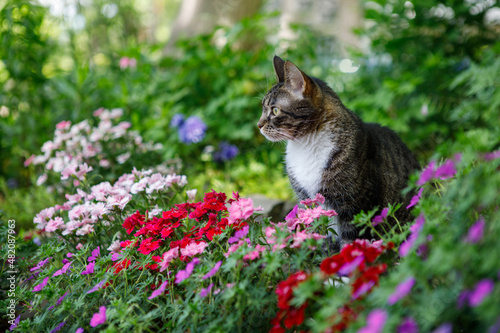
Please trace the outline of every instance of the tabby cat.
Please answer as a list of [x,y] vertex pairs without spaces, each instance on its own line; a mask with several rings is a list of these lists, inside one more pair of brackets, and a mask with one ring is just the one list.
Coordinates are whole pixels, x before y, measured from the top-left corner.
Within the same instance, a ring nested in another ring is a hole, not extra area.
[[[419,164],[409,149],[393,131],[386,127],[371,123],[365,123],[354,113],[345,107],[337,95],[325,82],[307,75],[292,63],[275,56],[273,62],[278,83],[272,87],[262,100],[262,115],[258,123],[261,133],[270,141],[287,141],[286,154],[286,168],[291,184],[299,199],[313,198],[318,192],[324,196],[326,208],[335,210],[338,214],[338,223],[334,228],[337,234],[336,249],[360,237],[358,229],[352,224],[353,216],[362,211],[369,211],[376,207],[380,210],[390,203],[403,203],[402,207],[396,212],[396,218],[403,223],[409,221],[412,217],[409,210],[404,208],[410,203],[412,192],[403,197],[402,190],[406,187],[409,176],[414,170],[419,169]],[[363,238],[373,238],[374,235],[364,234]]]

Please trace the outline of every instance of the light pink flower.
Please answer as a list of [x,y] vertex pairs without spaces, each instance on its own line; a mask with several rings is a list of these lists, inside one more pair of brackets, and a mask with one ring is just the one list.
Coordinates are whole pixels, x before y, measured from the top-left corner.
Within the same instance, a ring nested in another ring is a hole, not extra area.
[[89,224],[84,225],[84,226],[77,230],[76,235],[82,236],[85,235],[89,234],[95,231],[94,230],[93,225]]
[[67,166],[62,170],[61,175],[61,180],[65,180],[69,178],[69,176],[74,175],[76,172],[78,166],[76,164],[72,164],[68,166]]
[[266,250],[265,247],[259,244],[257,244],[254,251],[252,251],[244,255],[243,259],[246,260],[254,260],[258,258],[260,254]]
[[84,164],[79,165],[79,171],[74,173],[79,180],[83,180],[85,174],[90,172],[94,169],[92,167],[87,165],[87,163],[82,163]]
[[45,174],[40,175],[37,180],[36,182],[37,186],[39,186],[45,183],[48,178],[48,175],[44,173]]
[[245,220],[249,218],[253,214],[254,210],[253,203],[252,199],[248,198],[241,198],[237,201],[234,201],[231,205],[228,210],[229,214],[228,220],[229,224],[233,224],[238,220]]
[[32,163],[36,156],[34,154],[32,155],[27,159],[26,160],[24,163],[25,168],[26,167],[30,165]]
[[181,249],[181,255],[184,256],[192,257],[203,252],[204,250],[208,245],[207,243],[202,241],[203,242],[197,243],[193,242],[186,246],[185,248]]
[[175,247],[171,249],[163,254],[163,258],[161,262],[160,263],[160,272],[162,272],[166,270],[171,261],[179,256],[179,247]]
[[317,240],[326,238],[326,236],[315,233],[310,233],[305,230],[301,231],[298,231],[294,234],[292,236],[293,242],[291,246],[289,247],[293,248],[297,248],[306,240],[311,238]]
[[191,190],[187,190],[186,193],[187,196],[189,201],[194,202],[196,197],[197,189],[193,189]]
[[58,216],[53,219],[49,220],[49,221],[46,226],[45,229],[46,232],[53,232],[60,228],[59,227],[64,225],[64,220],[60,217]]
[[56,129],[68,129],[71,125],[71,121],[62,121],[57,124],[56,125]]
[[314,199],[310,199],[302,200],[301,203],[306,206],[313,206],[311,205],[316,204],[320,205],[324,203],[325,201],[325,200],[324,196],[319,193],[317,193]]

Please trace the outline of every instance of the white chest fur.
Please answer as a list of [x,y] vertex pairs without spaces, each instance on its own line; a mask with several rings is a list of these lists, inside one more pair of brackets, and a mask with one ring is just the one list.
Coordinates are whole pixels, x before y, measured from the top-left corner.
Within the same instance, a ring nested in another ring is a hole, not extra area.
[[320,188],[320,184],[322,177],[323,171],[331,155],[332,150],[335,148],[330,133],[319,132],[296,140],[289,140],[287,145],[286,154],[286,159],[287,171],[299,184],[307,193],[312,199]]

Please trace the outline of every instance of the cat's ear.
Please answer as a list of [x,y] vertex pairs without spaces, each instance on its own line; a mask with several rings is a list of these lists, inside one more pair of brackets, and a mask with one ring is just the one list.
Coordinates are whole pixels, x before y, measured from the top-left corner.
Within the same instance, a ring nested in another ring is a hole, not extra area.
[[273,59],[273,64],[275,73],[279,83],[284,82],[285,78],[284,68],[285,66],[285,61],[281,58],[275,55]]
[[285,76],[285,82],[291,89],[294,93],[302,95],[308,95],[311,93],[312,85],[311,79],[296,66],[290,61],[286,61],[284,66]]

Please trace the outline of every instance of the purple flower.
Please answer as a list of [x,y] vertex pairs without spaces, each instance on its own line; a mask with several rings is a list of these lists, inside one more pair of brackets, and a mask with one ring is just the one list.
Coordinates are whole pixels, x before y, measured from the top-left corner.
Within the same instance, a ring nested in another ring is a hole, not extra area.
[[484,158],[486,161],[490,161],[495,159],[500,158],[500,150],[499,150],[484,154]]
[[375,285],[375,282],[370,280],[370,281],[367,282],[361,285],[357,290],[352,296],[352,299],[355,300],[366,293],[367,292]]
[[56,303],[56,305],[60,305],[64,299],[68,294],[68,292],[67,292],[62,296],[60,297]]
[[37,292],[42,290],[47,284],[49,279],[49,277],[45,277],[42,283],[39,284],[34,287],[33,292]]
[[418,216],[415,222],[410,228],[411,233],[407,240],[403,242],[400,246],[399,251],[400,255],[403,257],[407,256],[410,250],[413,246],[417,240],[420,232],[425,222],[425,218],[422,214]]
[[402,322],[397,328],[397,332],[400,333],[418,333],[418,328],[417,324],[413,318],[409,317],[407,318],[405,318]]
[[106,308],[105,306],[101,306],[99,309],[99,312],[93,314],[93,317],[91,318],[90,325],[91,327],[95,327],[99,325],[104,324],[106,320]]
[[438,328],[432,332],[433,333],[452,333],[453,327],[451,323],[445,323],[441,325]]
[[67,258],[72,258],[73,257],[73,253],[69,252],[67,254]]
[[214,153],[213,155],[214,161],[219,162],[224,162],[233,159],[239,152],[238,148],[234,145],[232,145],[226,142],[221,142],[219,145],[219,150]]
[[463,307],[466,304],[469,297],[470,291],[466,290],[463,290],[459,295],[457,299],[457,306],[459,309]]
[[70,267],[72,263],[73,262],[66,262],[68,263],[64,264],[62,268],[56,271],[53,275],[53,277],[61,275],[67,273],[67,272]]
[[189,144],[194,143],[200,142],[204,138],[207,127],[205,123],[197,116],[192,116],[187,118],[183,125],[179,127],[178,133],[180,138],[181,142]]
[[212,288],[215,285],[212,283],[206,288],[204,288],[200,291],[199,296],[202,298],[206,297],[210,292]]
[[93,293],[94,292],[102,288],[102,287],[105,283],[107,280],[107,278],[104,279],[98,283],[92,288],[88,291],[87,290],[87,294]]
[[500,318],[499,316],[496,322],[496,323],[489,327],[488,332],[489,333],[496,333],[500,332]]
[[372,225],[375,226],[382,222],[387,217],[389,209],[388,208],[384,208],[381,213],[381,214],[374,217],[372,221]]
[[463,242],[474,244],[478,242],[483,238],[485,225],[485,221],[483,217],[480,217],[470,228],[466,237]]
[[457,172],[453,161],[449,159],[444,163],[444,164],[437,169],[434,175],[436,178],[445,179],[453,177],[456,173]]
[[424,188],[423,187],[418,191],[417,195],[413,196],[410,203],[406,208],[407,209],[408,209],[414,206],[420,201],[423,191]]
[[294,207],[288,214],[285,218],[285,221],[287,221],[291,220],[297,217],[297,214],[299,207],[300,206],[296,205]]
[[421,172],[419,179],[417,182],[417,185],[420,186],[424,185],[426,183],[433,178],[435,170],[436,163],[435,161],[431,161],[427,167]]
[[222,261],[218,261],[214,266],[207,274],[203,276],[202,280],[205,280],[215,275],[217,271],[218,271],[222,264]]
[[489,279],[483,279],[478,282],[473,290],[470,292],[468,297],[470,306],[475,307],[481,304],[485,297],[489,295],[493,290],[494,288],[494,284],[493,280]]
[[37,265],[30,269],[31,272],[41,269],[52,257],[49,257],[39,262]]
[[120,253],[113,253],[111,259],[112,261],[116,261],[120,259],[122,256],[122,254]]
[[172,118],[171,120],[170,127],[177,128],[177,127],[181,127],[184,123],[184,119],[185,119],[184,115],[180,114],[175,114]]
[[151,296],[147,298],[150,300],[156,297],[162,295],[165,290],[168,283],[168,281],[164,281],[151,295]]
[[74,332],[77,333],[83,333],[84,331],[84,329],[80,327],[81,328],[79,328]]
[[387,312],[381,309],[375,309],[370,312],[367,317],[367,324],[364,328],[359,329],[357,333],[378,333],[382,332],[385,325],[387,318]]
[[57,332],[61,330],[61,329],[65,324],[66,322],[64,321],[62,322],[52,330],[49,332],[52,333]]
[[9,330],[11,331],[15,329],[15,327],[16,329],[20,321],[20,314],[15,320],[13,324],[10,326]]
[[98,256],[99,258],[100,252],[100,246],[97,247],[97,248],[92,251],[91,256],[86,260],[90,262],[92,261],[95,261]]
[[201,261],[197,258],[193,258],[193,260],[189,263],[187,265],[185,270],[180,270],[176,275],[175,283],[178,284],[185,280],[185,279],[189,278],[193,271],[195,265],[199,263]]
[[234,236],[229,238],[228,243],[231,244],[237,242],[248,234],[249,230],[249,226],[246,226],[236,232]]
[[364,260],[364,256],[362,255],[360,255],[350,262],[345,264],[339,269],[338,274],[340,276],[345,276],[353,272]]
[[410,292],[413,287],[415,283],[415,278],[411,277],[397,285],[395,291],[389,296],[388,301],[389,305],[393,305],[394,304],[398,301],[403,298]]
[[82,275],[86,275],[94,273],[94,268],[95,264],[96,263],[92,262],[87,265],[85,270],[80,274]]

